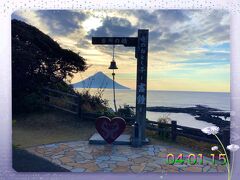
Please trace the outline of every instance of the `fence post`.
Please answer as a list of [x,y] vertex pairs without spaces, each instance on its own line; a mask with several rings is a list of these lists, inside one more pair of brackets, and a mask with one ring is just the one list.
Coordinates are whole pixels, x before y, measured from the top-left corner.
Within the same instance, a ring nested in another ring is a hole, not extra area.
[[171,135],[172,141],[176,142],[174,141],[176,141],[177,131],[176,132],[177,128],[177,121],[171,121]]
[[76,99],[77,107],[76,105],[77,115],[80,116],[79,102],[79,97],[78,95]]
[[161,125],[162,124],[158,123],[158,134],[159,136],[163,134],[161,129],[162,129]]
[[42,96],[43,102],[43,107],[45,111],[46,109],[50,99],[49,98],[47,95],[48,95],[48,93],[47,89],[43,89],[45,88],[41,89]]
[[82,118],[82,111],[80,103],[80,96],[77,96],[77,114],[80,119],[80,121],[84,120]]
[[225,148],[228,155],[229,158],[230,156],[230,154],[229,149],[228,151],[226,147],[229,145],[230,145],[230,129],[223,129],[222,133],[223,131],[222,138],[223,144]]

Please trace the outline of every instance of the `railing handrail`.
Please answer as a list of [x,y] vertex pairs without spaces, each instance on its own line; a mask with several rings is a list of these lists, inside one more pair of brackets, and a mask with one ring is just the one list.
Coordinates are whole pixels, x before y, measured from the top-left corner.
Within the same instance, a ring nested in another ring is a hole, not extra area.
[[[52,89],[47,87],[46,87],[42,89],[46,92],[43,93],[44,101],[45,105],[58,109],[64,111],[77,115],[79,115],[79,110],[80,106],[79,101],[79,96],[78,96],[74,94],[63,92],[59,90]],[[52,102],[51,99],[59,98],[63,98],[64,97],[63,103],[68,106],[66,106],[60,105]],[[60,97],[56,95],[61,95],[61,97]],[[72,98],[69,98],[70,97]]]
[[45,88],[43,89],[51,92],[53,92],[67,96],[73,97],[76,98],[79,96],[71,93],[68,93],[57,90],[48,88]]
[[[146,121],[147,126],[146,127],[147,129],[160,132],[170,132],[172,135],[172,140],[175,141],[177,136],[182,136],[190,138],[195,139],[202,141],[214,143],[217,143],[216,139],[211,135],[207,135],[202,132],[201,129],[200,129],[189,127],[178,125],[177,126],[177,121],[171,121],[171,124],[167,124],[154,121]],[[222,140],[225,145],[229,144],[229,130],[226,129],[222,129],[218,134],[219,138]],[[171,127],[171,129],[170,130],[166,127]],[[153,126],[149,125],[152,124]]]

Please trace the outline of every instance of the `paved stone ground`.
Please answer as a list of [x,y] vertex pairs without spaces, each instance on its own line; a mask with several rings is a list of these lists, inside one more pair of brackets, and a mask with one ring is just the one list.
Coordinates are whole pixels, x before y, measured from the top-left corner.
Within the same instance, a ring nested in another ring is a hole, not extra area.
[[37,146],[38,147],[32,147],[27,149],[29,152],[44,158],[60,166],[73,172],[117,172],[115,173],[124,172],[140,173],[149,172],[157,172],[161,173],[174,172],[226,172],[226,167],[217,162],[216,165],[211,165],[211,158],[204,157],[203,165],[190,165],[186,163],[182,165],[180,164],[168,165],[166,162],[166,157],[168,153],[171,153],[177,155],[182,152],[184,157],[186,157],[191,153],[180,149],[177,149],[173,147],[157,145],[147,145],[140,148],[134,148],[130,146],[124,145],[91,145],[86,141],[73,141],[75,142],[70,142]]

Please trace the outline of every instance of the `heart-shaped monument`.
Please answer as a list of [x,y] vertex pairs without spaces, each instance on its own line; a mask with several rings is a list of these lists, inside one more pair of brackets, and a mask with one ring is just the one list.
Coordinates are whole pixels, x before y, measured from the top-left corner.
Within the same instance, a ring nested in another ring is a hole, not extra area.
[[124,130],[126,126],[126,123],[124,119],[120,117],[114,117],[113,119],[109,119],[109,118],[105,116],[100,116],[102,117],[97,118],[95,125],[98,132],[103,138],[106,142],[110,144],[114,142],[122,133]]

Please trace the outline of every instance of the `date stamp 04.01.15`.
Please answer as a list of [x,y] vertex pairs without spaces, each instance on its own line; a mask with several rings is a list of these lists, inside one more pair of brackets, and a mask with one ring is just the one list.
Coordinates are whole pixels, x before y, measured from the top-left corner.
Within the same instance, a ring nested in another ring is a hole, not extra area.
[[210,160],[205,160],[205,157],[204,159],[203,154],[190,154],[184,157],[184,155],[183,154],[179,154],[175,155],[171,153],[168,153],[166,159],[166,164],[170,165],[181,164],[198,165],[216,165],[214,164],[226,165],[227,161],[226,158],[226,154],[217,154],[219,155],[214,154],[210,154],[210,158],[207,158]]

